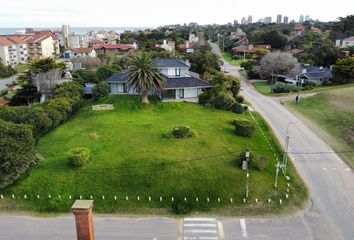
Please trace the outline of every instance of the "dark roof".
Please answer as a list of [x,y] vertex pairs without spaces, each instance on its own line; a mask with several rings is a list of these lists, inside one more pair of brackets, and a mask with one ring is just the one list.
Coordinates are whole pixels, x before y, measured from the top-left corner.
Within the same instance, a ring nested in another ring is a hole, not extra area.
[[126,83],[128,79],[128,72],[126,71],[122,71],[124,72],[117,73],[108,78],[107,81],[109,83]]
[[185,68],[189,68],[189,67],[184,61],[176,59],[170,58],[157,58],[154,60],[156,67],[160,68],[165,67]]
[[198,78],[192,77],[179,77],[177,78],[166,78],[166,82],[165,89],[183,88],[188,87],[198,87],[211,88],[212,86],[212,84],[204,80]]
[[326,78],[332,78],[332,74],[331,69],[327,68],[323,68],[315,66],[307,66],[303,68],[306,69],[306,72],[302,74],[301,74],[309,79]]
[[[176,77],[170,78],[166,77],[166,83],[165,88],[168,89],[174,88],[195,87],[201,87],[208,88],[212,87],[212,84],[204,80],[195,77],[189,76],[191,77]],[[126,83],[128,79],[128,73],[129,72],[126,71],[119,73],[113,75],[107,79],[108,84],[109,83]]]

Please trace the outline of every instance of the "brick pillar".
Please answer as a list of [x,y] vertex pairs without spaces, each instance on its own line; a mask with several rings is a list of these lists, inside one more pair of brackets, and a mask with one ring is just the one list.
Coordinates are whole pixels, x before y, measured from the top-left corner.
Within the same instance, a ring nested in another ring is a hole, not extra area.
[[75,216],[77,233],[77,239],[80,240],[93,240],[95,239],[94,235],[93,216],[92,214],[93,200],[76,200],[72,207],[72,211]]

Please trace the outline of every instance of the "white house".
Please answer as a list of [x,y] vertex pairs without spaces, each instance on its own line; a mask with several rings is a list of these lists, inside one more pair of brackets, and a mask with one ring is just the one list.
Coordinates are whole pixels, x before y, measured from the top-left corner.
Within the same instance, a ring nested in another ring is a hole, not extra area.
[[92,57],[92,58],[96,57],[96,51],[92,48],[72,48],[71,50],[71,54],[70,58],[75,57]]
[[354,46],[354,36],[351,36],[351,37],[341,40],[336,40],[336,46],[341,48],[345,48]]
[[[158,70],[165,76],[166,80],[165,87],[163,93],[160,97],[164,100],[176,100],[191,101],[195,102],[198,98],[198,97],[205,89],[212,88],[212,84],[207,81],[203,80],[199,78],[189,71],[189,65],[183,61],[176,59],[157,58],[155,61],[155,65]],[[127,84],[129,77],[127,71],[115,74],[106,80],[111,86],[111,94],[135,94],[134,90],[129,88]]]
[[166,51],[171,52],[175,50],[175,43],[174,41],[170,41],[164,40],[162,45],[157,46],[159,47],[166,50]]

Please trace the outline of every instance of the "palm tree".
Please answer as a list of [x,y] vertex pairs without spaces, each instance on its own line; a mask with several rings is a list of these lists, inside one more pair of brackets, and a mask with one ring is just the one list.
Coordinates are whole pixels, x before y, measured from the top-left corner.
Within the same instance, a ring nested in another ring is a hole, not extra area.
[[129,77],[127,83],[129,89],[132,89],[141,94],[142,94],[142,103],[149,103],[148,96],[149,93],[156,95],[162,92],[165,84],[166,79],[154,65],[154,60],[150,54],[145,52],[140,52],[133,55],[130,59],[128,71],[128,75]]

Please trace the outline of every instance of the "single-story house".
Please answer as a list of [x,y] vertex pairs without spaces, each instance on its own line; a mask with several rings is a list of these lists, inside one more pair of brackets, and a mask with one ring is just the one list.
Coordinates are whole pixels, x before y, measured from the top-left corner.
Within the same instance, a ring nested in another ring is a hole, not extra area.
[[232,48],[233,53],[236,55],[240,55],[249,54],[256,55],[258,50],[266,50],[270,51],[271,49],[271,45],[255,45],[257,46],[249,45],[242,45]]
[[317,85],[321,85],[324,83],[328,82],[333,77],[332,72],[330,68],[321,67],[313,66],[304,66],[302,72],[296,76],[296,80],[297,80],[303,84],[307,82],[312,82],[316,84]]
[[[164,100],[173,100],[196,101],[201,93],[205,90],[213,87],[212,84],[207,81],[203,80],[199,78],[194,74],[189,71],[189,65],[185,62],[181,60],[169,58],[156,58],[155,61],[156,68],[165,76],[166,80],[165,87],[163,92],[160,98]],[[127,84],[129,78],[127,70],[113,75],[106,80],[111,86],[111,94],[135,94],[134,90],[129,88]]]
[[341,48],[345,48],[354,46],[354,36],[352,36],[345,39],[341,40],[336,40],[336,46]]
[[137,47],[137,45],[135,44],[105,44],[101,46],[97,48],[96,47],[96,51],[100,53],[106,53],[110,52],[117,53],[124,53],[136,51]]
[[92,48],[71,48],[73,49],[64,52],[64,58],[68,58],[83,57],[92,57],[92,58],[96,57],[96,51]]

